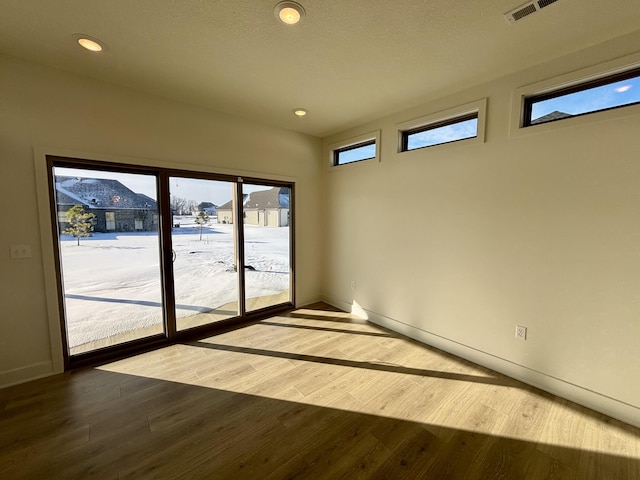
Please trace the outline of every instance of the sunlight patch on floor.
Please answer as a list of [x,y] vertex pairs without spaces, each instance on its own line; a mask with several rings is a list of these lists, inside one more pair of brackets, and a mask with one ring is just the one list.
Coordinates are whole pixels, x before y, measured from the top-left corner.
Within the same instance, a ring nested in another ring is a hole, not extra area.
[[[278,400],[415,422],[425,425],[478,433],[517,440],[539,443],[541,448],[545,446],[562,447],[640,459],[640,453],[634,445],[638,443],[638,439],[629,438],[625,443],[615,432],[606,432],[607,425],[602,425],[602,432],[591,428],[582,445],[576,445],[572,433],[581,427],[581,414],[565,406],[553,406],[562,423],[540,428],[534,413],[537,407],[525,404],[524,412],[514,419],[501,408],[490,405],[492,400],[504,396],[512,399],[515,405],[524,394],[516,387],[491,385],[481,386],[487,396],[481,401],[472,396],[466,397],[465,381],[422,377],[402,373],[371,371],[342,366],[224,351],[217,351],[189,345],[176,345],[159,351],[144,354],[133,360],[122,360],[98,368],[105,371],[151,378]],[[438,390],[447,390],[446,406],[439,402]],[[193,365],[200,363],[201,367],[194,370]],[[539,402],[551,402],[541,398]],[[257,367],[250,364],[257,361]]]

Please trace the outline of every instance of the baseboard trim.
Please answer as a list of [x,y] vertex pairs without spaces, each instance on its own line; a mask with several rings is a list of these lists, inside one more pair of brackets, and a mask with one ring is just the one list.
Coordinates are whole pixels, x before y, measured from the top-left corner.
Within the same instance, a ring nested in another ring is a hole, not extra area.
[[307,306],[323,302],[328,303],[321,297],[318,298],[314,300],[306,300],[302,302],[297,302],[295,308],[303,308]]
[[4,388],[49,376],[55,374],[52,361],[46,361],[11,370],[1,371],[0,374],[0,388]]
[[418,328],[400,321],[349,303],[344,301],[325,297],[323,301],[346,312],[350,312],[371,322],[401,334],[425,344],[434,347],[510,377],[544,391],[573,402],[631,425],[640,428],[640,408],[609,396],[583,387],[528,367],[474,348]]

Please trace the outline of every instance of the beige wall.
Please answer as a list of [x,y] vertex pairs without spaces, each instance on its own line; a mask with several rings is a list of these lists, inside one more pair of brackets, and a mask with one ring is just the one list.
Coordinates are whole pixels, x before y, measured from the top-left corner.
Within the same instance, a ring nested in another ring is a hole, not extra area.
[[[640,115],[586,122],[510,137],[511,94],[516,88],[628,54],[640,43],[639,33],[528,71],[440,99],[421,99],[422,105],[325,139],[324,145],[381,129],[381,163],[363,162],[329,171],[327,156],[316,139],[82,78],[7,57],[0,57],[0,199],[5,207],[0,242],[0,386],[51,373],[59,366],[60,354],[50,317],[56,306],[46,300],[45,281],[50,281],[52,265],[47,236],[39,222],[37,185],[42,184],[41,154],[87,152],[82,155],[116,161],[128,158],[136,162],[296,181],[296,216],[297,304],[304,304],[322,297],[344,308],[357,307],[372,320],[633,423],[640,417],[640,317],[638,310],[640,223]],[[398,155],[395,124],[483,98],[489,98],[486,144],[436,148]],[[22,260],[9,259],[9,245],[31,244],[34,257]],[[524,342],[514,339],[515,324],[527,325],[530,337]],[[324,222],[317,222],[318,212],[324,212]]]
[[233,217],[232,210],[218,210],[218,223],[226,223],[228,224],[233,223]]
[[[640,33],[557,61],[393,115],[325,139],[323,154],[326,210],[324,298],[337,306],[354,309],[369,319],[637,425],[640,414],[640,107],[632,107],[620,118],[601,116],[529,131],[526,135],[510,136],[512,92],[517,88],[633,53],[632,47],[640,44]],[[397,124],[487,97],[488,105],[486,144],[448,145],[398,155]],[[381,162],[371,161],[329,169],[329,145],[381,129]],[[517,340],[514,334],[516,323],[528,327],[528,340]]]
[[[320,140],[305,135],[260,125],[244,120],[98,82],[8,57],[0,57],[0,201],[4,207],[0,243],[0,386],[48,374],[59,368],[61,355],[55,325],[50,329],[49,317],[55,312],[54,297],[46,301],[45,281],[51,278],[52,260],[48,254],[50,233],[39,222],[38,206],[43,204],[37,193],[37,182],[42,183],[44,153],[59,153],[115,161],[129,160],[136,163],[186,168],[241,175],[251,175],[296,182],[297,235],[297,302],[303,304],[317,300],[320,295],[320,259],[316,256],[320,227],[314,220],[320,205]],[[29,244],[34,257],[22,260],[10,259],[10,245]]]
[[245,213],[244,223],[251,225],[257,225],[258,223],[258,214],[259,216],[258,210],[254,210],[246,211],[245,209],[244,215]]

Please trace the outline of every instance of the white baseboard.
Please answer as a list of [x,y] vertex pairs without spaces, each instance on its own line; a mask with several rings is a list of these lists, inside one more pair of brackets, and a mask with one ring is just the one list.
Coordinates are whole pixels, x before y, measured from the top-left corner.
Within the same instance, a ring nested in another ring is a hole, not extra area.
[[367,320],[425,344],[439,349],[500,373],[537,388],[634,426],[640,428],[640,408],[595,391],[590,390],[580,386],[488,353],[429,332],[397,320],[368,310],[358,305],[353,305],[344,301],[328,298],[322,300],[335,307],[362,317],[366,316]]
[[52,361],[46,361],[10,370],[0,371],[0,388],[5,388],[14,385],[26,382],[55,374]]

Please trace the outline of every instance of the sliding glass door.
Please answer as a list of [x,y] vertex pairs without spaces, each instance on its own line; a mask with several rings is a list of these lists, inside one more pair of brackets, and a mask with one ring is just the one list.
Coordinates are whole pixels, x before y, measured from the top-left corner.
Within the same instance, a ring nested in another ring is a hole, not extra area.
[[231,206],[236,184],[231,182],[185,177],[170,177],[169,181],[172,221],[171,231],[175,302],[175,314],[178,330],[183,330],[216,322],[240,315],[238,297],[238,279],[236,255],[236,235],[234,223],[218,216],[217,207]]
[[60,268],[68,352],[73,355],[164,333],[161,282],[158,211],[156,198],[157,182],[156,176],[105,171],[55,167],[53,172],[55,205],[58,223]]
[[62,330],[67,367],[72,359],[90,359],[92,354],[116,353],[122,348],[134,349],[152,342],[165,342],[224,323],[242,320],[249,314],[292,306],[292,184],[173,170],[48,157],[50,176],[49,181],[55,246],[58,262]]
[[289,301],[290,291],[290,220],[291,216],[290,205],[290,188],[282,186],[243,184],[244,253],[245,275],[245,302],[247,311],[252,311]]

